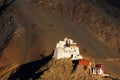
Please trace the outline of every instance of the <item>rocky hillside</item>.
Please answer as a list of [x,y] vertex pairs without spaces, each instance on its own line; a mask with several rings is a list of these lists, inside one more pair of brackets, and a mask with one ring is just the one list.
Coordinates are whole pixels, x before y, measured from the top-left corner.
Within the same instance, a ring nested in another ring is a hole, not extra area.
[[[102,1],[93,0],[89,1],[89,0],[71,0],[61,0],[63,1],[55,0],[52,1],[48,0],[36,0],[36,2],[37,6],[41,7],[45,9],[47,9],[53,12],[57,12],[61,14],[63,14],[61,15],[70,19],[77,24],[83,24],[88,25],[91,31],[91,35],[95,36],[97,39],[104,43],[108,45],[107,47],[112,47],[110,48],[116,50],[117,53],[120,53],[120,24],[114,19],[118,19],[120,10],[118,9],[119,7],[116,2],[107,0],[106,1],[100,0]],[[99,8],[104,9],[99,11],[98,11],[97,8]],[[112,17],[112,20],[110,20],[111,18],[109,17]],[[119,0],[118,1],[119,3]]]
[[[15,71],[13,73],[8,79],[11,80],[15,80],[13,79],[18,80],[16,79],[23,80],[67,80],[65,79],[70,80],[80,80],[78,79],[83,80],[117,80],[117,78],[111,76],[107,77],[96,76],[92,75],[91,69],[88,67],[80,65],[75,64],[75,63],[70,60],[65,58],[58,60],[54,58],[52,58],[52,54],[48,56],[39,61],[35,61],[21,66]],[[92,63],[94,64],[93,61]],[[41,63],[43,64],[40,64]]]
[[[120,11],[118,3],[119,3],[119,0],[115,0],[114,2],[107,0],[99,0],[101,1],[95,0],[22,0],[0,0],[0,63],[1,75],[8,74],[6,73],[11,74],[12,71],[13,73],[13,68],[16,68],[17,66],[22,65],[23,70],[24,69],[28,69],[23,65],[24,63],[26,67],[28,62],[30,62],[31,67],[34,67],[32,63],[32,61],[36,61],[41,59],[52,52],[54,48],[57,41],[62,39],[67,36],[68,37],[73,38],[79,45],[81,50],[83,50],[93,57],[100,63],[104,63],[106,67],[107,71],[107,72],[119,77],[120,71],[119,67],[120,67],[119,63],[120,59],[120,27],[119,21],[120,17],[119,15]],[[57,68],[55,63],[61,65],[61,62],[65,64],[67,63],[63,61],[62,60],[57,62],[51,59],[50,63],[49,63],[44,66],[40,64],[44,64],[43,63],[39,64],[39,61],[35,65],[39,65],[39,67],[33,69],[36,70],[30,73],[32,74],[26,75],[29,77],[37,74],[39,78],[44,79],[48,79],[46,78],[53,76],[48,72],[52,72],[52,69]],[[40,76],[42,69],[39,70],[40,66],[46,67],[42,70],[47,69],[44,74]],[[70,71],[71,72],[66,73],[67,75],[65,76],[71,76],[72,67],[71,66]],[[69,64],[65,66],[69,66],[72,63],[67,60],[66,60]],[[61,67],[61,69],[66,70],[68,70],[62,66]],[[22,72],[21,68],[18,72]],[[55,76],[55,74],[57,72],[53,72]],[[57,75],[56,74],[56,78],[58,78]],[[49,77],[44,77],[44,76],[48,76]],[[49,66],[49,68],[47,67],[46,66]],[[61,74],[60,77],[58,77],[61,78]],[[53,65],[48,65],[51,64]],[[24,77],[26,76],[21,76]]]
[[9,3],[5,2],[2,2],[1,0],[0,11],[0,55],[2,55],[2,52],[6,46],[7,46],[13,35],[16,29],[16,24],[12,15],[11,15],[9,10],[11,9],[7,10],[9,9],[6,9],[7,5],[11,4],[8,2]]

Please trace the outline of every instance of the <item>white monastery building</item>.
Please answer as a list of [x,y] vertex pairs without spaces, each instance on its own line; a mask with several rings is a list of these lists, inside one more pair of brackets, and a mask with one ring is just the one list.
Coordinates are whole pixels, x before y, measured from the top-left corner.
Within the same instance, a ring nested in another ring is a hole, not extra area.
[[80,55],[79,48],[77,45],[77,43],[74,43],[72,39],[65,38],[64,41],[59,41],[56,45],[56,47],[54,51],[54,57],[57,59],[66,58],[70,58],[70,60],[75,60],[82,59],[82,56]]

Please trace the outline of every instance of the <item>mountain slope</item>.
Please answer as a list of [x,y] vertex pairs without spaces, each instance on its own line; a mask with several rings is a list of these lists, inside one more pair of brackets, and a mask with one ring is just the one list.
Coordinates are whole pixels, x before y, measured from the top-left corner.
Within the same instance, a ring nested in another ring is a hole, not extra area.
[[[119,78],[120,72],[120,68],[119,70],[120,65],[119,60],[120,62],[120,54],[119,54],[113,49],[110,48],[112,47],[108,47],[106,48],[107,45],[92,34],[89,26],[91,19],[89,21],[87,18],[91,17],[89,16],[82,15],[82,14],[85,14],[83,8],[83,13],[81,14],[81,17],[84,19],[80,22],[74,21],[77,20],[75,19],[80,17],[79,12],[79,7],[76,8],[76,13],[71,13],[75,15],[71,19],[71,15],[67,15],[67,13],[70,11],[67,8],[66,7],[67,1],[62,0],[65,2],[61,5],[65,5],[63,7],[59,7],[63,10],[59,13],[59,8],[58,6],[57,10],[54,10],[55,5],[49,9],[49,8],[45,6],[41,6],[34,4],[31,1],[33,0],[28,0],[24,1],[20,0],[16,0],[14,5],[15,5],[16,10],[14,14],[13,12],[13,15],[16,21],[17,25],[16,31],[8,46],[7,46],[3,52],[3,57],[4,57],[12,62],[25,63],[40,59],[46,55],[50,54],[54,48],[57,41],[62,39],[65,37],[69,37],[77,41],[80,46],[81,49],[84,49],[99,62],[105,64],[105,67],[107,72],[118,76]],[[77,1],[82,4],[81,5],[83,4],[83,6],[82,7],[84,8],[84,1],[82,2]],[[92,24],[92,29],[95,29],[93,28],[97,25]],[[75,5],[79,5],[77,2],[73,4]],[[85,10],[88,9],[85,4]],[[71,2],[71,0],[68,0],[68,2]],[[86,15],[88,15],[88,12],[86,12]],[[94,23],[96,20],[95,18]],[[40,1],[38,0],[37,0],[35,1]],[[52,11],[50,10],[51,8],[52,10]],[[96,33],[98,33],[97,30]],[[68,10],[68,12],[65,11],[67,11]],[[80,12],[81,13],[81,9]],[[78,10],[78,14],[77,12]],[[14,55],[14,59],[13,57]]]

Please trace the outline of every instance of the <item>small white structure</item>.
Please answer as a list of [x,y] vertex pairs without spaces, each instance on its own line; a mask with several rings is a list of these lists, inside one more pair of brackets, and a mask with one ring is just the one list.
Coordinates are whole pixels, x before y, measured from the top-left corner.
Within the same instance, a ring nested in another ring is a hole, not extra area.
[[54,57],[57,59],[66,58],[70,58],[71,60],[75,60],[82,59],[82,57],[79,52],[79,46],[78,48],[77,43],[74,43],[72,39],[65,38],[64,41],[60,41],[58,42],[54,51]]
[[93,70],[93,74],[98,75],[104,74],[103,70],[100,68],[94,68]]
[[104,65],[100,64],[96,64],[95,67],[95,69],[94,67],[92,73],[95,75],[103,75],[104,73]]

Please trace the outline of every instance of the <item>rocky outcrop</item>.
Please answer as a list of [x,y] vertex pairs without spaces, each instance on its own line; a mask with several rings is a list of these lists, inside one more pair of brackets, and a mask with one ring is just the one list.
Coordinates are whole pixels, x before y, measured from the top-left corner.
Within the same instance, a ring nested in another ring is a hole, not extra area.
[[[98,75],[94,76],[93,74],[92,76],[92,73],[89,67],[86,67],[82,65],[77,65],[75,64],[70,60],[66,58],[65,58],[58,60],[54,58],[52,58],[52,55],[50,55],[46,57],[41,60],[37,61],[36,61],[22,65],[18,68],[19,69],[14,70],[13,74],[10,75],[8,79],[11,80],[15,79],[16,80],[16,79],[25,80],[57,80],[55,79],[60,80],[67,80],[65,79],[70,80],[95,80],[93,79],[100,80],[113,80],[117,78],[111,77],[102,77]],[[74,65],[76,65],[76,68],[74,68]]]
[[8,45],[9,41],[12,37],[14,32],[15,32],[16,28],[16,24],[13,17],[10,13],[9,11],[10,9],[9,10],[6,8],[14,2],[14,0],[0,0],[0,55],[2,55],[2,52],[7,45]]
[[8,14],[5,14],[1,16],[0,21],[0,51],[4,50],[4,49],[9,43],[9,41],[12,37],[16,29],[16,25],[12,16]]
[[14,63],[15,64],[9,64],[3,67],[0,67],[0,79],[3,80],[8,80],[8,78],[16,69],[19,65]]

